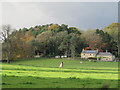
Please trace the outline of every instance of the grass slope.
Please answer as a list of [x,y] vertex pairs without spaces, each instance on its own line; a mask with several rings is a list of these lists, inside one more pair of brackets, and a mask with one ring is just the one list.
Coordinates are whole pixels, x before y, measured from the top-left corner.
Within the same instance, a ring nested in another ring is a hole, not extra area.
[[[3,83],[2,81],[3,88],[99,88],[104,87],[108,85],[110,89],[111,88],[117,88],[118,86],[118,63],[116,62],[93,62],[83,61],[82,65],[81,63],[80,65],[80,60],[74,60],[56,59],[50,59],[40,58],[42,59],[38,59],[24,60],[12,62],[11,64],[7,64],[3,63],[2,66],[2,75]],[[64,68],[58,68],[61,61],[63,61],[65,64]]]

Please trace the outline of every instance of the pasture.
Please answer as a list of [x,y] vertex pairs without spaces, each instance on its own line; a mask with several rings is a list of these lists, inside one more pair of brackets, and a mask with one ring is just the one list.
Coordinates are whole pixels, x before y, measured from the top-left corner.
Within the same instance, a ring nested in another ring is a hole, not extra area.
[[[11,62],[10,64],[4,63],[0,64],[2,67],[2,87],[5,88],[100,88],[105,87],[114,88],[118,88],[118,62],[97,62],[81,61],[83,62],[81,65],[80,61],[81,62],[80,60],[76,60],[58,59],[49,59],[42,58],[38,59],[22,60]],[[63,68],[59,68],[59,65],[62,61],[66,64],[65,65]]]

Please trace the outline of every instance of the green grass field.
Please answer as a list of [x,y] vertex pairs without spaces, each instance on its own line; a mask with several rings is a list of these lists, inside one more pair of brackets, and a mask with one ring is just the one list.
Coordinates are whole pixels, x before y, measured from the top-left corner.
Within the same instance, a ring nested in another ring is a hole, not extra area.
[[[2,87],[5,88],[99,88],[106,87],[108,86],[110,88],[118,88],[118,62],[97,62],[81,61],[84,63],[80,64],[80,60],[54,59],[48,59],[40,58],[42,59],[37,59],[23,60],[11,62],[10,64],[4,63],[0,64],[2,65]],[[64,68],[59,68],[59,64],[63,61],[65,64]]]

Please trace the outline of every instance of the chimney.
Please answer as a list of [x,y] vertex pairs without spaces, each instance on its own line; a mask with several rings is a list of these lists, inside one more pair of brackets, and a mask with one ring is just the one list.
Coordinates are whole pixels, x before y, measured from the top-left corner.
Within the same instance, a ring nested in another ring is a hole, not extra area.
[[98,48],[97,51],[98,53]]
[[83,50],[84,52],[84,47]]
[[106,54],[108,52],[106,49]]

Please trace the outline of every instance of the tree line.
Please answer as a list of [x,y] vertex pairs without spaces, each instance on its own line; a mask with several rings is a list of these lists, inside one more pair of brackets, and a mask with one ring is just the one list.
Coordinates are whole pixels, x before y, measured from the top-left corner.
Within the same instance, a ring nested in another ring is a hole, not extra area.
[[112,24],[106,27],[101,30],[97,29],[84,31],[79,29],[75,27],[68,27],[68,25],[62,24],[60,25],[56,24],[38,25],[37,26],[28,28],[24,28],[17,30],[12,29],[10,25],[3,25],[1,30],[2,48],[2,58],[6,60],[14,60],[24,58],[31,58],[35,56],[35,55],[39,55],[42,57],[52,57],[56,56],[65,55],[69,57],[79,57],[81,52],[83,48],[90,49],[98,49],[103,51],[107,50],[114,54],[114,55],[118,56],[118,46],[119,48],[118,41],[118,23],[112,23]]

